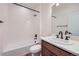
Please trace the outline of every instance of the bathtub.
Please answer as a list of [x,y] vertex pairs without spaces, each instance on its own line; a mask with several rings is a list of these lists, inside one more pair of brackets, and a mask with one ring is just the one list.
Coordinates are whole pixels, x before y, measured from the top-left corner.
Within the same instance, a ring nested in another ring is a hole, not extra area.
[[[2,54],[2,56],[23,56],[29,53],[30,53],[29,49],[32,45],[36,44],[32,41],[30,41],[26,43],[25,41],[23,42],[16,43],[14,44],[10,44],[10,45],[6,47],[6,50],[5,48]],[[38,42],[39,42],[39,41],[38,40]]]

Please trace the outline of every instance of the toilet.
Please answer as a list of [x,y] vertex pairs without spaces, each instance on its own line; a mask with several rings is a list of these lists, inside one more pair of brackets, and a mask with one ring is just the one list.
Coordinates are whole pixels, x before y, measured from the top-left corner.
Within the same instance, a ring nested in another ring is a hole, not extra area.
[[41,45],[40,44],[36,44],[30,47],[30,51],[33,57],[34,56],[40,56],[41,49]]

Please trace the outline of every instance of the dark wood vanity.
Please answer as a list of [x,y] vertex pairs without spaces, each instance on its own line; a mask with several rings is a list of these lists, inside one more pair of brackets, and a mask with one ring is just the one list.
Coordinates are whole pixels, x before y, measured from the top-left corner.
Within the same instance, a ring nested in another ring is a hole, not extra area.
[[43,40],[42,41],[41,45],[42,43],[42,56],[75,56],[75,55],[71,53],[60,48],[54,45],[47,42]]

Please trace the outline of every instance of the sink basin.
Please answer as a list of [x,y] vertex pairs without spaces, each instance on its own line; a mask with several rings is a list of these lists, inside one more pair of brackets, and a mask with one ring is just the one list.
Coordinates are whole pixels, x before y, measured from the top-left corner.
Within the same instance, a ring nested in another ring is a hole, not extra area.
[[54,36],[50,37],[48,37],[48,39],[56,43],[61,44],[69,45],[74,44],[69,40],[68,40],[57,38]]
[[49,39],[53,39],[57,37],[55,36],[49,36],[45,38]]

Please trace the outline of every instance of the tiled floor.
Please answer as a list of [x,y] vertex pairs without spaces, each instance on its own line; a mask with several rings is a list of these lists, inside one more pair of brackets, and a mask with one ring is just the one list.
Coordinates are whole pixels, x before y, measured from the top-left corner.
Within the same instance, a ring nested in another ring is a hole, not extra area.
[[[33,56],[31,55],[33,54],[29,53],[24,56]],[[41,52],[38,53],[34,56],[40,56],[42,55],[37,55]]]
[[31,55],[33,54],[29,53],[24,56],[33,56]]

